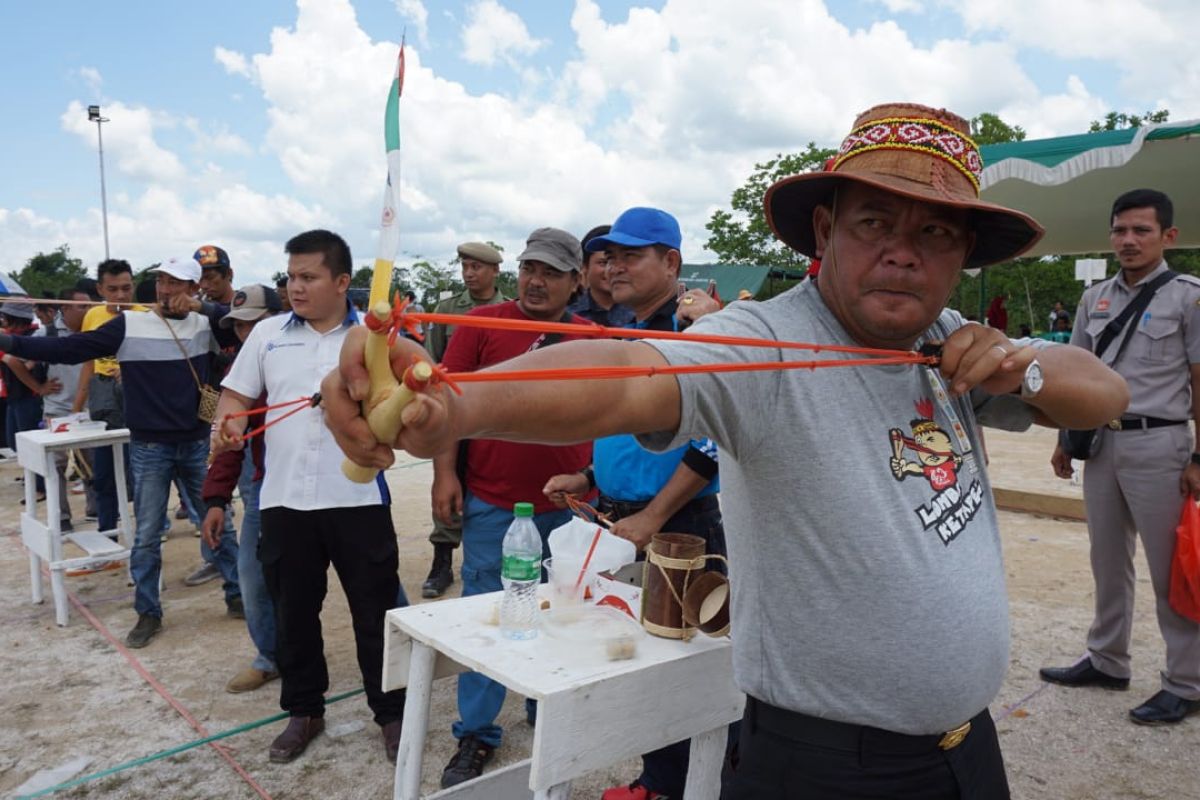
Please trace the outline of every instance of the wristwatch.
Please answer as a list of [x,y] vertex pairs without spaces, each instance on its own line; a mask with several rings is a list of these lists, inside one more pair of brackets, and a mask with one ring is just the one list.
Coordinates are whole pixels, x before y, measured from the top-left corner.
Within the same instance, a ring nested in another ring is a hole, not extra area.
[[1026,400],[1035,398],[1043,388],[1044,380],[1043,372],[1040,364],[1035,358],[1028,366],[1025,371],[1021,385],[1020,394],[1021,398]]

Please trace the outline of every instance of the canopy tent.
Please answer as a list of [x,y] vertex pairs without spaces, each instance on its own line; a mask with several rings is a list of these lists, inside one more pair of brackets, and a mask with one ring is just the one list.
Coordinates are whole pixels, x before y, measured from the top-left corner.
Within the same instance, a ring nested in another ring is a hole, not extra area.
[[981,150],[985,166],[981,178],[982,199],[1028,212],[1046,228],[1046,235],[1027,255],[1035,256],[1109,251],[1107,217],[1114,199],[1127,190],[1152,187],[1170,195],[1175,207],[1175,223],[1180,231],[1177,247],[1200,247],[1200,119],[1120,130],[983,146]]
[[764,282],[771,276],[772,268],[768,266],[725,264],[683,264],[680,273],[680,281],[689,289],[694,288],[707,289],[711,281],[715,281],[718,294],[722,301],[727,302],[736,299],[740,290],[744,289],[750,292],[752,296],[758,294]]
[[10,274],[0,273],[0,297],[19,297],[17,296],[27,297],[28,293],[24,290]]

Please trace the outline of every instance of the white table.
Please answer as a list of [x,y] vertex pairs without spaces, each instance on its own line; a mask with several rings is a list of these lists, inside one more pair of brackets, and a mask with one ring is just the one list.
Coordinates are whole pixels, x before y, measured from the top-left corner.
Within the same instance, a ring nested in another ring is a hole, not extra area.
[[[69,608],[64,581],[64,570],[86,567],[100,561],[128,560],[133,542],[132,521],[128,510],[123,445],[129,441],[129,429],[93,429],[53,433],[45,430],[25,431],[16,434],[18,462],[24,469],[25,507],[21,517],[22,540],[29,552],[33,603],[43,603],[42,565],[49,569],[57,625],[67,625]],[[60,493],[69,490],[60,483],[54,460],[57,453],[68,449],[112,447],[119,519],[116,531],[80,530],[63,533],[60,522]],[[38,519],[36,513],[36,475],[43,476],[46,488],[45,522]],[[84,557],[64,558],[64,542],[71,542],[83,550]],[[117,543],[108,537],[112,532],[118,535]]]
[[[609,662],[601,644],[581,644],[555,638],[543,631],[533,640],[519,642],[503,639],[497,626],[486,623],[500,592],[389,610],[385,622],[384,691],[407,687],[407,699],[397,760],[394,798],[418,800],[433,680],[472,669],[539,703],[531,758],[429,796],[444,799],[567,798],[573,777],[690,737],[691,759],[685,795],[688,800],[715,800],[719,795],[728,724],[741,718],[745,697],[733,686],[730,640],[713,639],[700,634],[688,643],[647,636],[639,640],[635,659]],[[449,735],[449,719],[437,735]]]

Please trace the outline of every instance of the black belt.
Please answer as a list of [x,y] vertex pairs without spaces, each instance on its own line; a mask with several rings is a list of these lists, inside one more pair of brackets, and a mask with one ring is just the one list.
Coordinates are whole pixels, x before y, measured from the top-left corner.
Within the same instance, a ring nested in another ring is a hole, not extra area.
[[1129,430],[1146,430],[1164,427],[1187,424],[1187,420],[1170,420],[1152,417],[1128,416],[1113,420],[1108,423],[1109,428],[1116,431]]
[[[648,506],[650,501],[628,502],[616,500],[602,495],[599,501],[599,510],[617,519],[628,517],[640,512]],[[719,508],[719,503],[716,494],[692,499],[677,511],[676,514],[707,512]]]
[[945,733],[929,735],[912,735],[814,717],[773,706],[748,695],[746,700],[745,723],[794,741],[849,752],[868,752],[877,754],[906,755],[928,754],[937,750],[950,750],[961,744],[967,737],[974,723],[989,712],[985,709],[973,719]]

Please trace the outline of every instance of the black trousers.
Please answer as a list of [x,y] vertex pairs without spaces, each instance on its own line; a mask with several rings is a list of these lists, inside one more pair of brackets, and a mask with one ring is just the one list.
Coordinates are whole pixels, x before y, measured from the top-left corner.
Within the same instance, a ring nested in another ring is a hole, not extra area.
[[[986,709],[971,720],[972,728],[960,745],[944,751],[936,745],[937,737],[910,737],[862,727],[854,745],[819,735],[819,721],[812,718],[818,734],[798,735],[779,719],[778,711],[749,696],[741,728],[737,767],[724,783],[723,800],[1009,800],[1009,790],[995,727]],[[923,744],[906,741],[920,738],[933,740]]]
[[[690,739],[685,739],[642,755],[643,769],[637,780],[647,788],[671,798],[682,798],[690,763]],[[662,531],[684,533],[700,536],[706,541],[706,553],[727,555],[722,516],[716,495],[708,495],[688,502],[662,526]],[[615,520],[638,513],[648,504],[642,503],[628,503],[601,496],[599,508]],[[737,741],[739,722],[731,724],[727,744],[727,756]],[[709,560],[706,569],[726,572],[724,562]],[[640,552],[637,559],[644,559],[645,553]]]
[[383,505],[302,511],[277,506],[261,511],[262,527],[258,550],[266,586],[274,603],[277,632],[277,663],[281,678],[280,706],[292,716],[322,716],[329,683],[319,615],[327,592],[327,571],[332,563],[347,597],[352,618],[358,660],[368,704],[380,726],[402,718],[406,691],[383,692],[381,686],[385,614],[390,608],[407,604],[398,579],[398,548],[389,508]]

